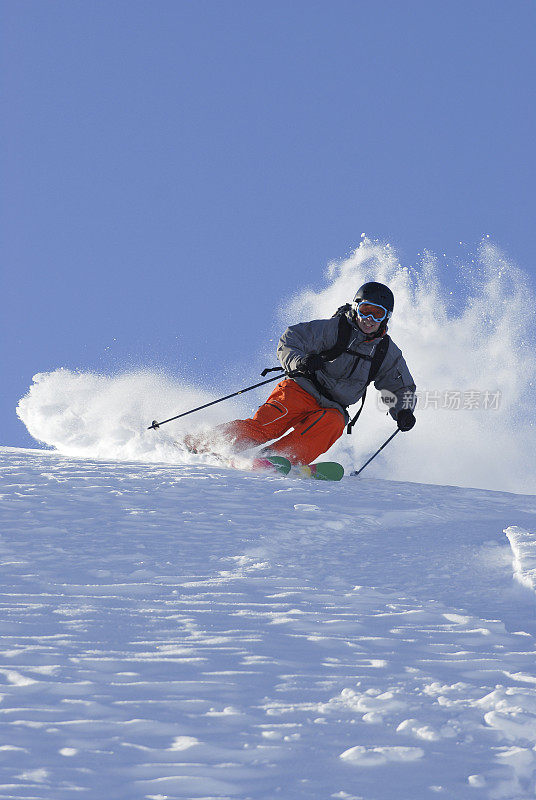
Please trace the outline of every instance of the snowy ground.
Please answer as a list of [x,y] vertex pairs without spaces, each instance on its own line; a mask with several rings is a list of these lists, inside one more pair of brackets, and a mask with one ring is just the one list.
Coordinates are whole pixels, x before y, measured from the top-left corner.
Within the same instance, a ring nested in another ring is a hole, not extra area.
[[458,488],[350,478],[334,484],[267,476],[204,465],[120,463],[68,458],[55,453],[1,448],[0,798],[127,800],[150,798],[401,800],[504,798],[510,800],[534,797],[536,761],[536,497]]

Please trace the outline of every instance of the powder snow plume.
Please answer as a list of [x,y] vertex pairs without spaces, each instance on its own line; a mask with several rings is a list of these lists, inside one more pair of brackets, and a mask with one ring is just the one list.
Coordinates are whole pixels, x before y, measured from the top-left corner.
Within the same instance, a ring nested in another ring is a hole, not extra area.
[[[534,385],[536,374],[534,315],[535,297],[526,275],[487,239],[481,244],[476,255],[456,266],[458,285],[453,293],[443,286],[439,259],[426,253],[418,267],[402,267],[392,246],[363,237],[359,247],[346,259],[329,265],[325,289],[300,291],[280,312],[280,328],[290,323],[331,316],[339,306],[351,300],[359,285],[372,279],[388,284],[395,294],[395,309],[388,332],[403,351],[418,388],[417,424],[411,432],[399,434],[365,471],[364,476],[521,492],[536,492],[536,416],[534,408]],[[371,387],[360,419],[351,437],[344,434],[329,454],[348,467],[361,466],[394,430],[394,423],[378,401],[380,394]]]
[[[54,371],[35,375],[28,393],[18,403],[17,414],[37,441],[53,447],[65,455],[109,459],[160,462],[177,462],[197,459],[178,450],[174,443],[184,429],[184,420],[177,421],[171,426],[156,431],[147,429],[153,418],[162,419],[216,399],[216,395],[183,384],[164,375],[148,371],[139,371],[113,376],[71,371],[61,368]],[[205,426],[220,422],[234,410],[238,415],[238,409],[227,402],[225,411],[221,406],[204,410],[202,419]],[[189,429],[199,427],[199,422],[186,417]]]

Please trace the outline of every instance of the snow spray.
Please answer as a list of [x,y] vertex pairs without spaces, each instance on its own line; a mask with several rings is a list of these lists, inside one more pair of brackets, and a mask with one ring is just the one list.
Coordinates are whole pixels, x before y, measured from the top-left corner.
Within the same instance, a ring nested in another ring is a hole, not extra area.
[[[103,375],[60,369],[35,375],[29,391],[18,403],[17,414],[35,439],[69,456],[153,462],[195,462],[199,460],[178,449],[175,443],[183,430],[179,421],[171,430],[147,431],[147,423],[156,415],[164,416],[172,409],[210,402],[217,396],[185,384],[164,374],[144,370],[118,375]],[[226,403],[226,410],[203,412],[202,426],[217,424],[239,408]]]

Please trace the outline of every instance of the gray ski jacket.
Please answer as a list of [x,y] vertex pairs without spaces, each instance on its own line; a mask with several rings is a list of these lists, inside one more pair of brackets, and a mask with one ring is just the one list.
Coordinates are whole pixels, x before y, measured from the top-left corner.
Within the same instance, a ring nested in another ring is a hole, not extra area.
[[[326,388],[327,396],[321,394],[314,384],[304,376],[295,376],[291,374],[302,369],[303,359],[309,354],[318,354],[335,346],[338,336],[339,316],[301,323],[288,327],[279,340],[277,351],[278,358],[286,373],[317,400],[321,407],[334,407],[342,412],[348,422],[347,407],[357,402],[364,395],[371,364],[370,360],[345,353],[325,364],[314,375],[321,386]],[[398,346],[391,340],[385,357],[374,382],[376,389],[389,391],[395,395],[397,401],[389,408],[393,417],[403,408],[413,409],[415,405],[415,383]],[[373,355],[380,339],[368,340],[355,323],[350,312],[345,313],[353,329],[347,348],[369,357]]]

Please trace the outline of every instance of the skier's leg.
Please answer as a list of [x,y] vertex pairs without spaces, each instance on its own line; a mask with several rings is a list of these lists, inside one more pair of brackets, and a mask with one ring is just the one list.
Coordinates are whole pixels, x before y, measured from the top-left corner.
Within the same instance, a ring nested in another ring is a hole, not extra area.
[[308,464],[315,460],[318,456],[327,451],[342,434],[345,426],[345,421],[342,413],[333,408],[320,408],[294,423],[294,430],[276,442],[269,445],[265,450],[270,453],[285,456],[294,464]]
[[252,418],[234,420],[220,425],[205,433],[189,435],[185,440],[187,446],[197,452],[203,452],[231,448],[233,452],[238,452],[264,443],[281,436],[294,425],[297,417],[304,412],[304,401],[308,399],[315,403],[314,399],[292,380],[283,380],[274,389],[264,404],[262,404]]

